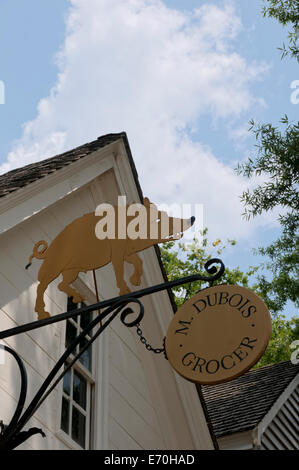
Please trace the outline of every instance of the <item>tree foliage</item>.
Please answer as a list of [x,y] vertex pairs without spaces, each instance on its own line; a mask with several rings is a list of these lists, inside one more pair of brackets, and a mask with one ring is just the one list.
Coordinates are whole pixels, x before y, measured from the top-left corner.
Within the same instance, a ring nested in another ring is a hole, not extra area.
[[298,0],[264,0],[266,4],[263,9],[263,13],[265,17],[268,16],[276,19],[284,26],[292,27],[291,28],[288,33],[289,44],[287,48],[284,43],[281,48],[279,48],[282,52],[282,58],[288,55],[297,59],[299,63],[299,49],[298,45],[299,29],[299,7]]
[[281,236],[268,247],[259,248],[256,252],[267,257],[268,261],[264,262],[264,267],[270,270],[273,279],[269,280],[263,274],[259,276],[260,288],[273,313],[281,311],[289,299],[298,307],[299,293],[299,240],[298,236],[299,202],[298,184],[299,180],[299,124],[290,124],[286,115],[281,122],[285,126],[284,133],[270,124],[256,126],[252,120],[250,129],[255,134],[257,142],[257,153],[255,158],[251,158],[246,162],[238,165],[237,172],[249,178],[254,175],[258,176],[262,175],[266,178],[251,191],[247,190],[242,194],[241,199],[245,207],[244,216],[249,218],[280,206],[281,212],[279,219],[282,229]]
[[[251,191],[246,191],[242,194],[241,198],[245,206],[245,216],[249,218],[276,208],[280,210],[279,221],[282,229],[280,237],[268,247],[259,248],[257,252],[265,257],[266,261],[263,266],[272,274],[272,280],[261,274],[259,278],[260,288],[272,311],[277,313],[283,309],[290,299],[298,308],[299,302],[299,240],[298,236],[299,202],[298,186],[299,176],[299,122],[290,123],[287,116],[283,116],[280,127],[269,124],[256,124],[252,120],[250,129],[257,139],[256,153],[244,163],[238,165],[236,171],[246,177],[263,176],[264,182],[258,185]],[[299,60],[298,39],[299,31],[299,0],[265,0],[265,5],[263,10],[264,16],[268,16],[276,19],[284,26],[290,27],[288,49],[284,44],[282,57],[289,55]]]
[[[171,280],[190,275],[199,273],[207,277],[207,273],[204,269],[204,264],[213,257],[219,257],[227,247],[219,238],[210,245],[207,236],[208,230],[204,229],[202,236],[202,243],[195,237],[192,243],[188,244],[180,242],[170,242],[166,243],[161,246],[161,252],[162,260],[168,276],[169,280]],[[238,284],[245,287],[249,287],[249,278],[256,272],[257,268],[252,266],[245,274],[238,267],[232,268],[226,267],[225,272],[221,279],[215,281],[214,285],[223,284]],[[197,291],[206,287],[205,281],[197,281],[185,286],[173,288],[176,303],[179,308],[182,304],[187,300],[193,296]],[[233,246],[237,243],[233,240],[227,240],[228,246]]]
[[283,315],[279,315],[272,319],[272,334],[269,343],[265,352],[255,367],[256,368],[273,363],[290,360],[291,355],[293,351],[292,350],[291,346],[294,341],[299,339],[299,319],[294,317],[289,320]]

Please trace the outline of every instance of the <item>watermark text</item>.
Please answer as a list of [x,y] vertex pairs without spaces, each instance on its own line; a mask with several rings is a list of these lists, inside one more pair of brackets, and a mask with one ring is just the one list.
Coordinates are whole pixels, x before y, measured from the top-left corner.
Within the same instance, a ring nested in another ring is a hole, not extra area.
[[154,204],[150,202],[148,198],[144,198],[143,204],[139,203],[126,204],[126,196],[118,196],[118,205],[114,206],[108,203],[103,203],[97,206],[95,212],[95,216],[99,218],[95,228],[95,232],[98,239],[125,240],[125,239],[136,240],[152,240],[153,244],[182,239],[182,237],[189,240],[194,238],[196,232],[197,239],[203,229],[203,208],[202,204],[175,204],[169,205],[163,204],[158,207]]
[[294,90],[291,94],[290,99],[291,103],[297,105],[295,104],[299,104],[299,80],[293,80],[290,86],[292,90],[293,88]]

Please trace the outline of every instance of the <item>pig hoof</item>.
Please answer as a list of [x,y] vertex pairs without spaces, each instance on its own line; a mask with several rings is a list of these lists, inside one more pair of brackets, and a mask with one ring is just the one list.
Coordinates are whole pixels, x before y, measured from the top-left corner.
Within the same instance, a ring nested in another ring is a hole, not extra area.
[[81,302],[82,302],[86,299],[79,294],[77,294],[73,296],[73,303],[76,303],[74,304]]
[[130,278],[130,282],[135,286],[139,286],[141,284],[141,280],[140,277],[137,277],[133,275]]
[[40,320],[45,319],[50,317],[50,313],[45,311],[41,312],[39,312],[38,315],[38,320]]
[[120,296],[130,293],[131,291],[128,286],[125,287],[120,289],[119,294]]

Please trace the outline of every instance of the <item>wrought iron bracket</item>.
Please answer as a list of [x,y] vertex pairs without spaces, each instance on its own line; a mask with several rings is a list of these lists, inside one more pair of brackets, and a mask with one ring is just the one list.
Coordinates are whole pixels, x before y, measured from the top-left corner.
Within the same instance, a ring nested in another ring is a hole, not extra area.
[[[88,313],[96,310],[101,311],[76,338],[67,348],[46,378],[25,410],[24,407],[27,394],[27,372],[21,357],[12,349],[6,345],[0,344],[1,348],[12,356],[17,363],[21,378],[21,389],[16,409],[10,422],[7,426],[0,420],[0,450],[12,450],[35,434],[40,434],[45,437],[44,433],[41,429],[34,427],[23,432],[23,429],[34,414],[68,371],[81,356],[102,333],[113,320],[120,314],[120,321],[129,328],[139,325],[144,315],[144,307],[138,298],[175,287],[197,281],[207,282],[211,285],[222,276],[225,270],[223,262],[217,258],[209,260],[204,266],[208,276],[196,274],[136,291],[122,296],[106,300],[48,318],[36,321],[0,332],[0,341],[26,332]],[[137,314],[127,305],[133,303],[138,308],[137,317],[132,320],[127,318],[131,314]],[[73,354],[77,347],[88,334],[89,339],[77,354]],[[216,268],[217,263],[220,267]]]

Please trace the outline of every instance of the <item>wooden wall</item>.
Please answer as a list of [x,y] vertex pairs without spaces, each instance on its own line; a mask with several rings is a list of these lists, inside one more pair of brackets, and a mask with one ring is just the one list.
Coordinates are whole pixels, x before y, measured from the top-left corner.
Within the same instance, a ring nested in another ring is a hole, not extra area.
[[261,440],[261,450],[299,450],[299,435],[298,431],[299,427],[299,386],[292,393],[280,409],[263,434]]
[[[123,449],[143,449],[192,448],[194,444],[189,427],[190,423],[180,396],[180,379],[176,378],[164,357],[154,358],[141,346],[135,330],[126,328],[116,319],[95,346],[95,353],[97,357],[96,376],[95,430],[93,444],[94,448]],[[0,235],[0,330],[37,320],[34,310],[38,271],[42,261],[34,259],[30,269],[24,270],[34,244],[43,239],[49,242],[69,223],[83,214],[94,211],[95,205],[104,201],[113,202],[119,191],[112,169],[90,184],[78,190],[8,231]],[[59,323],[8,339],[6,343],[18,351],[26,365],[29,377],[28,398],[32,397],[64,350],[65,325]],[[61,399],[61,383],[44,403],[28,426],[42,427],[47,436],[46,440],[36,435],[20,447],[26,449],[68,449],[69,445],[63,438],[59,427]],[[19,380],[17,368],[7,357],[5,364],[0,366],[0,419],[7,423],[14,410],[19,391]],[[167,312],[157,312],[157,300],[145,299],[146,310],[152,318],[147,318],[144,324],[146,333],[157,347],[161,346],[163,337],[154,315],[171,315],[171,307],[166,292],[162,296]],[[67,296],[56,288],[60,280],[56,279],[48,288],[45,297],[46,309],[53,315],[66,311]],[[101,300],[118,294],[112,269],[110,265],[97,272],[97,278]],[[82,286],[89,295],[89,302],[95,301],[92,273],[81,274],[77,286]],[[153,248],[142,255],[150,273],[152,263],[157,264]],[[127,275],[131,272],[131,266],[127,266]],[[153,275],[153,281],[162,282]],[[142,286],[148,285],[144,277]],[[193,392],[192,384],[186,385]],[[209,436],[206,440],[209,446]]]

